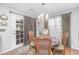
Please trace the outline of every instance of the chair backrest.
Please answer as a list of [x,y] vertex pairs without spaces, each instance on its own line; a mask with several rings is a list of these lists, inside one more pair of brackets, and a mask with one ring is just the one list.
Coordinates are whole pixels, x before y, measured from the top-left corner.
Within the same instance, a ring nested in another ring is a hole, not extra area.
[[39,39],[39,38],[35,40],[35,44],[37,49],[37,54],[42,55],[50,55],[51,54],[50,50],[51,52],[51,40],[49,39]]
[[28,34],[29,36],[29,40],[30,42],[33,41],[34,35],[33,31],[29,31]]
[[68,35],[68,32],[64,32],[62,35],[62,43],[64,46],[65,48],[67,44]]

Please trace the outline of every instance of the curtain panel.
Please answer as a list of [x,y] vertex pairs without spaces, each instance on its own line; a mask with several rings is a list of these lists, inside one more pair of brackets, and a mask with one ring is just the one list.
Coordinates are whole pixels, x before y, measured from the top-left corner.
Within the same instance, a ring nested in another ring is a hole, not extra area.
[[71,42],[70,38],[71,34],[70,35],[71,31],[71,12],[68,13],[60,15],[62,16],[62,32],[68,32],[68,38],[67,43],[67,47],[71,47]]
[[27,45],[29,42],[28,31],[33,31],[36,36],[36,18],[33,18],[28,16],[24,16],[24,45]]

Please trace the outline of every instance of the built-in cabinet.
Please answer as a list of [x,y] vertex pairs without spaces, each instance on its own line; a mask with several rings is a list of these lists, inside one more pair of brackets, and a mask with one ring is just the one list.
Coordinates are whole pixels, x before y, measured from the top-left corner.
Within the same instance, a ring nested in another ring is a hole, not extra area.
[[11,43],[11,47],[12,49],[15,48],[22,46],[23,46],[24,42],[24,17],[20,15],[12,14],[11,15],[11,19],[12,17],[11,22],[11,40],[12,38]]

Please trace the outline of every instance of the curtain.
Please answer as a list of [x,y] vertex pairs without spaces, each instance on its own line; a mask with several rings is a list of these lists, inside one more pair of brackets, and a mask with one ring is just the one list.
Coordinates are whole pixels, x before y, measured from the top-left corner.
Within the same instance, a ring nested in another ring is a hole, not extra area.
[[31,17],[25,16],[24,17],[24,45],[27,45],[29,42],[28,31],[33,31],[36,36],[36,19]]
[[67,45],[69,47],[71,47],[71,42],[70,37],[71,35],[70,34],[71,30],[70,32],[71,28],[70,23],[71,25],[70,21],[71,23],[71,12],[69,13],[64,14],[60,15],[62,16],[62,32],[68,32],[68,36]]
[[44,35],[43,30],[44,32],[44,28],[45,22],[44,24],[44,19],[37,19],[36,22],[36,36]]
[[[62,21],[61,16],[56,16],[48,20],[48,26],[50,34],[51,37],[55,37],[56,39],[61,40],[62,28]],[[61,41],[60,42],[61,44]]]

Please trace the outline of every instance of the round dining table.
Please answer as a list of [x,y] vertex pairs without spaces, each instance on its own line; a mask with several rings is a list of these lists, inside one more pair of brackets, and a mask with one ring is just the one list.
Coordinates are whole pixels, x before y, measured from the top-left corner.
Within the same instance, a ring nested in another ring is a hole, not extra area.
[[52,42],[52,47],[58,46],[60,44],[60,40],[55,37],[50,37],[50,38]]
[[50,39],[52,42],[52,48],[59,45],[60,41],[60,40],[55,37],[51,36],[38,36],[38,38],[42,39],[46,38],[47,39],[51,38]]

